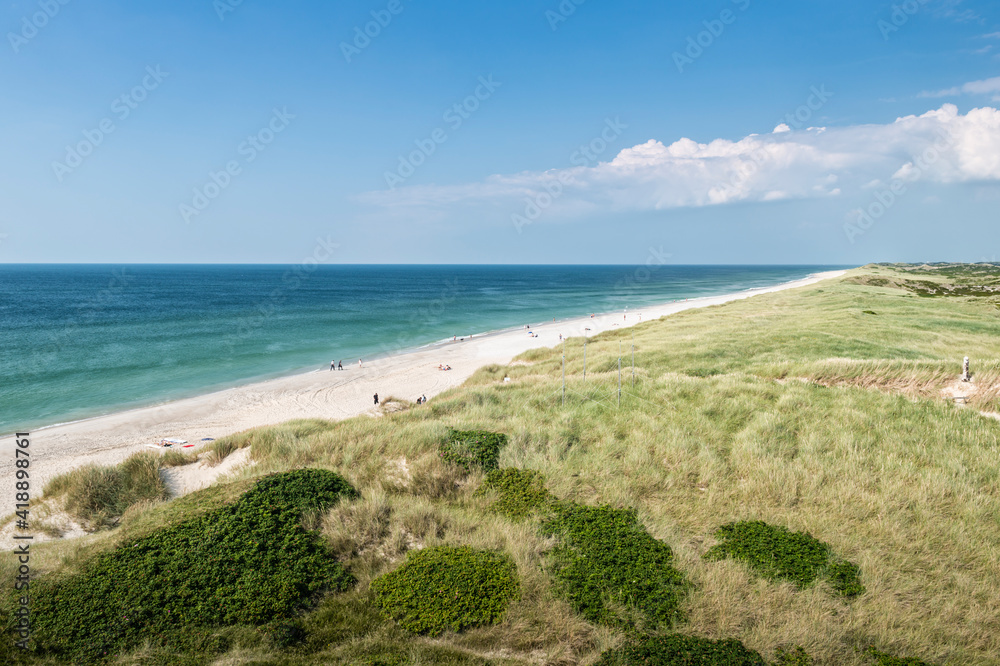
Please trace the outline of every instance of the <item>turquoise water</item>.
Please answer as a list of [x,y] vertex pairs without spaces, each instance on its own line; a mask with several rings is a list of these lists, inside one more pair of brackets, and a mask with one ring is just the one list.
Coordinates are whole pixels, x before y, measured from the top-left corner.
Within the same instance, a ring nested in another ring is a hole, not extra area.
[[461,336],[588,314],[775,285],[836,267],[810,266],[655,266],[651,268],[622,266],[99,266],[0,265],[0,434],[29,429],[202,393],[255,380],[326,367],[333,358],[350,363]]

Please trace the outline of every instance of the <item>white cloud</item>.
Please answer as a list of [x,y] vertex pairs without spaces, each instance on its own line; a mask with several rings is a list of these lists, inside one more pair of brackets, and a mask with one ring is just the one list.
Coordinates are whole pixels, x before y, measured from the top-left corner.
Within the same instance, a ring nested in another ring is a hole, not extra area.
[[1000,110],[985,106],[962,116],[954,105],[948,104],[919,116],[907,116],[887,124],[784,131],[750,136],[737,141],[719,139],[703,144],[684,137],[668,145],[654,139],[624,150],[611,160],[591,166],[492,176],[477,183],[449,186],[418,186],[365,194],[361,200],[383,207],[428,207],[439,211],[459,205],[487,206],[494,210],[520,212],[528,201],[545,202],[546,215],[573,217],[594,212],[651,210],[861,194],[865,188],[890,177],[944,183],[1000,180]]
[[937,91],[926,91],[919,94],[918,97],[925,98],[934,98],[958,96],[964,94],[974,95],[995,94],[1000,93],[1000,77],[994,77],[994,78],[970,82],[960,86]]
[[992,39],[1000,39],[1000,32],[997,32],[988,34],[982,36],[983,38]]

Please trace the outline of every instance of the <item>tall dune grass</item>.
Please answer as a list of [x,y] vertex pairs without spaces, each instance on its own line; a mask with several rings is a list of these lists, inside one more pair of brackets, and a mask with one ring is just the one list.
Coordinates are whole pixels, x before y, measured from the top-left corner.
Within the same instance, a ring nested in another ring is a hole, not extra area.
[[[890,288],[831,282],[687,313],[635,327],[636,373],[632,383],[632,330],[599,335],[587,343],[588,373],[583,381],[582,341],[572,339],[556,350],[533,350],[508,367],[484,367],[465,386],[437,397],[423,409],[335,422],[310,419],[249,431],[213,443],[218,453],[248,447],[255,464],[224,485],[126,515],[117,531],[81,544],[71,555],[64,543],[38,548],[43,571],[64,571],[125,539],[231,500],[258,475],[305,466],[335,469],[353,483],[363,497],[314,519],[332,551],[360,581],[352,592],[331,596],[302,621],[308,638],[296,651],[282,652],[251,633],[232,629],[232,643],[216,663],[353,664],[375,659],[450,664],[593,664],[603,651],[622,643],[623,633],[585,622],[556,591],[544,562],[555,541],[542,535],[536,520],[511,520],[490,510],[490,498],[476,495],[484,477],[443,463],[438,452],[450,429],[497,431],[510,436],[499,465],[540,471],[554,496],[585,504],[635,508],[649,533],[669,544],[692,589],[684,600],[682,633],[716,639],[735,638],[772,660],[780,648],[804,647],[820,666],[862,666],[866,646],[943,665],[996,665],[1000,644],[1000,423],[980,416],[975,409],[996,409],[1000,373],[1000,314],[991,303],[975,299],[924,299]],[[523,592],[500,624],[431,640],[408,635],[372,608],[369,581],[399,565],[409,550],[435,545],[463,545],[507,551],[517,564]],[[753,519],[811,534],[860,567],[865,594],[846,600],[822,581],[807,588],[762,579],[740,561],[706,561],[718,526]],[[940,389],[957,380],[963,356],[972,356],[975,382],[982,392],[973,408],[961,409],[941,399]],[[618,405],[618,336],[627,350]],[[567,354],[566,404],[562,402],[561,355]],[[11,563],[0,560],[0,576],[9,574]]]

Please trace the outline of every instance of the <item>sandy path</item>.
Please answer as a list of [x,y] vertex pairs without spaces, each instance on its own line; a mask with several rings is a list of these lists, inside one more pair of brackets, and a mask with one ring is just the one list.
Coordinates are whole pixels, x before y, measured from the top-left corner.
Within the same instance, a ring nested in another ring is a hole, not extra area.
[[[480,367],[490,364],[506,364],[527,349],[558,346],[560,334],[567,337],[590,335],[651,320],[687,309],[721,304],[759,294],[806,286],[843,275],[844,271],[834,271],[773,287],[642,308],[641,313],[618,313],[545,323],[531,329],[539,335],[532,339],[522,328],[439,345],[366,363],[360,369],[355,363],[340,371],[322,370],[240,387],[157,406],[133,410],[35,431],[31,439],[31,495],[37,500],[46,481],[59,474],[87,464],[112,465],[164,438],[180,438],[198,446],[183,451],[198,451],[203,438],[218,438],[251,428],[303,418],[343,419],[372,411],[374,394],[412,400],[425,393],[429,398],[463,383]],[[13,510],[14,484],[14,437],[0,441],[0,494]],[[443,373],[437,365],[448,364],[454,369]],[[8,510],[0,506],[0,515]]]

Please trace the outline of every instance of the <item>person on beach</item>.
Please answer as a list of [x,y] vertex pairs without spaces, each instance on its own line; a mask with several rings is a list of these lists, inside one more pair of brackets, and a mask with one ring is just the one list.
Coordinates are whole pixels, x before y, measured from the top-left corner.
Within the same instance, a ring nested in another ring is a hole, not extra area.
[[422,395],[421,401],[422,399],[422,404],[426,404],[427,400],[426,395]]
[[359,359],[359,368],[363,367],[362,366],[362,361],[363,360]]
[[342,361],[339,361],[338,364],[338,371],[342,371],[343,370]]
[[334,370],[336,365],[336,361],[332,359],[330,367],[330,371],[332,371]]
[[375,393],[374,396],[374,405],[377,406],[379,405],[379,397],[377,393]]

